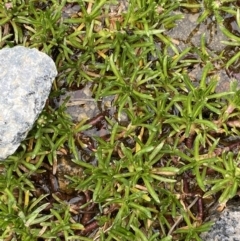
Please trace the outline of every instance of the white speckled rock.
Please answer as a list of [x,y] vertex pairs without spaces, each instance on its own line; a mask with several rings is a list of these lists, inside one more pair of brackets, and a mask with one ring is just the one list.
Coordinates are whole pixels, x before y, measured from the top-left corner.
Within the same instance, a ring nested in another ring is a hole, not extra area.
[[201,237],[203,241],[239,241],[240,239],[240,202],[238,201],[230,201],[230,203],[228,203],[226,208],[220,213],[213,214],[210,220],[215,222],[214,223],[214,224],[208,232],[201,234]]
[[0,51],[0,130],[0,160],[4,159],[8,156],[14,153],[33,125],[38,116],[41,112],[49,95],[53,81],[57,74],[56,66],[50,57],[36,49],[31,49],[20,46],[12,48],[5,48]]

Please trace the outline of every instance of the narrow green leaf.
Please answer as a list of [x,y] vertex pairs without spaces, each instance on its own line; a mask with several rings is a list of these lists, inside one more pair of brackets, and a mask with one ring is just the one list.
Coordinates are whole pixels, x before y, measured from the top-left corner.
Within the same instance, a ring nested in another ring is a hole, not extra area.
[[147,208],[137,204],[133,202],[130,202],[129,205],[129,207],[133,208],[134,210],[135,208],[135,211],[139,212],[139,211],[146,215],[147,218],[151,218],[152,217],[151,213]]
[[147,189],[149,193],[152,197],[157,203],[161,203],[160,202],[159,198],[157,194],[148,180],[147,177],[142,177],[142,178]]

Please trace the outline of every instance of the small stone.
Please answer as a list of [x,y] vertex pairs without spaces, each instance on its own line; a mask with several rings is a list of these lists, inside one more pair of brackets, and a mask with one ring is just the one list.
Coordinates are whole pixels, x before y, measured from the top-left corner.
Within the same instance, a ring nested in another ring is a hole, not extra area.
[[6,159],[10,155],[14,153],[20,144],[26,137],[28,133],[31,129],[34,123],[43,109],[51,89],[52,83],[57,74],[56,66],[51,58],[47,55],[35,49],[31,49],[20,46],[12,48],[5,48],[0,51],[0,130],[0,160]]
[[240,208],[239,201],[234,201],[229,202],[224,210],[220,213],[217,212],[211,215],[210,220],[215,222],[214,223],[214,224],[209,231],[201,234],[201,237],[203,241],[235,241],[240,240],[240,223],[239,219],[240,215]]
[[75,176],[82,177],[83,175],[83,169],[78,165],[71,161],[71,159],[68,155],[64,155],[60,157],[59,156],[57,163],[57,171],[56,175],[58,184],[58,186],[57,190],[63,193],[69,194],[73,194],[75,191],[75,189],[69,186],[71,183],[71,181],[65,176]]

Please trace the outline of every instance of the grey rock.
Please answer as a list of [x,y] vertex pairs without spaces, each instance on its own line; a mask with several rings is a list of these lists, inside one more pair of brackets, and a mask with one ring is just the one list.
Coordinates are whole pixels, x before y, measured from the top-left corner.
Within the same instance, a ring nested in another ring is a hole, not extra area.
[[[226,47],[221,41],[227,40],[227,38],[220,29],[218,24],[214,24],[214,21],[209,21],[208,23],[204,22],[199,24],[197,20],[201,13],[196,13],[192,14],[184,14],[184,18],[176,21],[177,26],[172,29],[170,29],[167,35],[175,40],[179,41],[178,45],[178,49],[185,49],[186,47],[193,46],[197,47],[200,46],[201,36],[204,32],[205,36],[206,48],[214,52],[219,52],[223,51]],[[175,11],[176,14],[182,14],[182,12]]]
[[20,144],[25,138],[42,110],[49,95],[53,81],[57,74],[56,66],[51,58],[47,55],[35,49],[31,49],[20,46],[12,48],[5,48],[0,51],[0,160],[6,159],[9,155],[13,154]]
[[226,208],[220,213],[217,212],[213,214],[210,218],[211,221],[214,221],[214,224],[209,231],[202,234],[201,235],[202,240],[205,241],[239,241],[240,239],[240,205],[239,201],[230,201],[232,202],[228,203]]

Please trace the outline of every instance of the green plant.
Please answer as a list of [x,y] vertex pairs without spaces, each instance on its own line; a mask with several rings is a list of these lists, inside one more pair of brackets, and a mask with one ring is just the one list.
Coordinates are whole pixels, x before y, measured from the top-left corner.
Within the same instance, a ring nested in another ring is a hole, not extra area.
[[[232,33],[223,25],[220,26],[222,32],[229,38],[229,41],[221,41],[225,44],[234,48],[238,49],[238,48],[240,45],[240,38],[236,35]],[[226,65],[226,68],[228,68],[232,65],[238,62],[239,57],[240,55],[238,51],[237,53],[232,56],[228,61]],[[235,12],[231,13],[232,14],[235,16],[238,27],[240,27],[240,12],[238,8]]]
[[[236,82],[230,85],[230,89],[220,93],[216,93],[217,77],[212,75],[218,71],[216,66],[220,62],[223,68],[228,68],[237,60],[238,54],[224,64],[224,53],[213,53],[209,50],[203,35],[199,46],[180,49],[174,40],[168,36],[168,30],[175,27],[177,23],[185,15],[177,13],[179,7],[203,9],[198,21],[201,22],[214,15],[221,29],[231,40],[224,43],[238,48],[238,36],[223,27],[221,13],[225,12],[235,16],[239,26],[239,13],[234,2],[223,0],[218,7],[216,1],[208,1],[196,2],[171,0],[157,1],[133,0],[125,9],[115,1],[102,0],[95,1],[12,1],[11,5],[6,1],[0,7],[2,47],[12,46],[18,43],[32,47],[36,47],[52,56],[56,63],[59,74],[54,83],[49,102],[24,141],[16,152],[5,160],[4,169],[0,177],[0,238],[16,240],[36,240],[40,236],[46,240],[149,240],[153,241],[188,240],[201,240],[200,233],[209,229],[211,222],[204,223],[203,209],[207,209],[205,202],[208,198],[223,205],[231,198],[235,196],[239,188],[239,169],[238,140],[240,124],[239,93]],[[98,132],[93,136],[88,136],[87,131],[94,128],[93,120],[83,120],[75,124],[66,112],[67,99],[58,109],[52,104],[53,100],[66,90],[78,87],[91,82],[93,94],[98,102],[109,96],[114,99],[110,114],[103,117],[105,136]],[[59,158],[66,156],[82,170],[82,175],[70,173],[64,176],[69,182],[73,194],[61,193],[56,184]],[[189,70],[197,65],[201,65],[201,77],[199,82],[193,82],[189,76]],[[76,13],[63,15],[67,9],[77,5]],[[89,154],[89,159],[83,157],[84,150]]]

